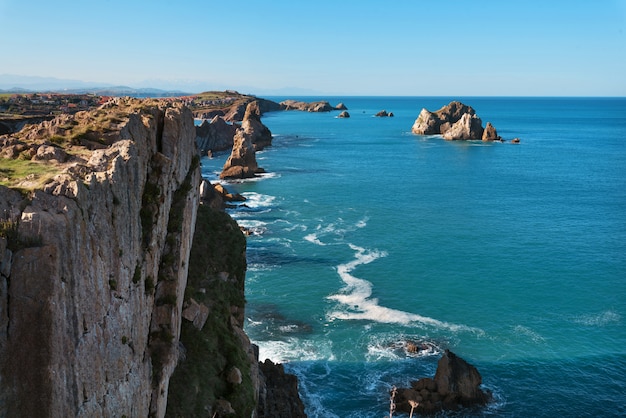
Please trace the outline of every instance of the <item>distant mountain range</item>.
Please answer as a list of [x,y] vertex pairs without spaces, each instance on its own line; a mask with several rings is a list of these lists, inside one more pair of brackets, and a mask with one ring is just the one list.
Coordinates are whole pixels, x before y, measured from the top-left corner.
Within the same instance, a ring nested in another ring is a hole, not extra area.
[[3,74],[0,77],[0,93],[22,93],[51,92],[71,94],[94,94],[104,96],[158,97],[171,97],[188,95],[188,92],[177,90],[165,90],[154,88],[137,88],[126,86],[118,86],[101,83],[93,83],[76,80],[61,79],[49,77],[23,76]]
[[[173,97],[199,93],[205,91],[221,91],[230,89],[260,96],[319,96],[324,94],[315,90],[295,87],[273,88],[261,88],[250,86],[232,86],[212,85],[206,82],[194,81],[169,82],[164,80],[153,80],[140,83],[142,87],[117,86],[112,84],[66,79],[61,79],[52,77],[24,76],[8,74],[0,74],[0,93],[20,93],[51,92],[73,94],[93,94],[106,96],[157,97]],[[162,89],[149,87],[154,85],[167,87]]]

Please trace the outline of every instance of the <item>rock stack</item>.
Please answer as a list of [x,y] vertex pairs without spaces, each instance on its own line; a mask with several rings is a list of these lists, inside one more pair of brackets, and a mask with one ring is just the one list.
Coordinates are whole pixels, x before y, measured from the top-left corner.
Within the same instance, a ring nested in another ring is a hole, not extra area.
[[411,403],[418,404],[414,411],[421,414],[431,414],[444,410],[458,410],[459,408],[486,404],[490,396],[480,388],[482,377],[476,368],[447,349],[443,357],[439,360],[437,370],[434,378],[422,378],[411,383],[411,387],[398,389],[395,399],[397,411],[411,412],[412,408]]
[[501,140],[492,124],[489,121],[486,128],[483,128],[481,119],[477,116],[475,111],[472,107],[456,101],[454,101],[434,112],[431,112],[424,108],[419,115],[412,127],[412,132],[419,135],[442,135],[445,140],[481,140],[486,141]]

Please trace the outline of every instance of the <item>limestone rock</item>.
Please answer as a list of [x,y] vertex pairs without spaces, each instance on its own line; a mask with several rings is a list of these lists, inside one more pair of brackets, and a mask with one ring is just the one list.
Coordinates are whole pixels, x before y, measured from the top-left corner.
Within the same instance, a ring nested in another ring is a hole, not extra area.
[[241,128],[234,137],[234,142],[231,154],[226,162],[220,175],[220,179],[241,179],[254,177],[258,173],[263,171],[259,168],[256,160],[255,151],[251,136],[246,134]]
[[200,330],[203,328],[206,322],[209,315],[209,308],[206,306],[197,302],[192,298],[191,298],[189,302],[182,312],[182,317],[193,323],[194,327]]
[[209,151],[214,152],[232,149],[234,136],[237,130],[237,126],[231,123],[227,123],[222,116],[216,116],[210,121],[204,120],[200,126],[196,126],[196,143],[201,153],[205,154]]
[[281,110],[298,110],[312,112],[329,112],[336,109],[330,105],[328,101],[318,101],[309,103],[295,100],[287,100],[280,102]]
[[49,145],[44,144],[37,148],[37,152],[33,159],[40,160],[54,160],[61,163],[65,161],[67,157],[67,153],[60,148]]
[[348,110],[348,109],[344,103],[340,103],[335,106],[335,110]]
[[422,110],[412,126],[412,132],[419,135],[443,135],[444,139],[457,140],[482,139],[483,131],[482,122],[475,112],[473,108],[457,101],[453,101],[435,112],[431,112],[426,109]]
[[241,127],[245,133],[250,136],[251,141],[254,146],[255,151],[259,151],[266,147],[271,145],[272,139],[272,135],[270,130],[260,121],[261,113],[260,105],[258,101],[253,101],[247,106]]
[[50,165],[50,169],[60,171],[42,188],[35,188],[25,201],[0,185],[0,208],[18,221],[19,244],[12,253],[9,285],[5,293],[2,283],[1,301],[9,297],[10,305],[0,302],[0,416],[57,416],[164,416],[170,376],[178,360],[178,342],[190,249],[198,203],[199,168],[196,163],[195,132],[191,112],[180,104],[149,100],[119,99],[93,112],[82,112],[24,128],[15,135],[32,149],[44,145],[51,135],[61,135],[69,129],[101,129],[94,121],[112,121],[105,130],[92,132],[99,140],[96,147],[89,138],[74,142],[72,148],[81,147],[79,156],[68,155],[65,163]]
[[447,140],[472,140],[481,139],[483,134],[482,121],[474,114],[466,113],[448,129],[443,134],[443,138]]
[[237,179],[250,178],[264,171],[258,165],[256,160],[255,151],[271,144],[271,133],[268,128],[263,125],[260,120],[260,111],[257,102],[253,102],[248,105],[241,128],[238,129],[233,141],[233,146],[231,154],[226,162],[220,175],[221,179],[229,179],[233,178]]
[[497,132],[495,128],[491,123],[492,122],[487,122],[482,136],[482,140],[485,141],[500,141],[501,137],[497,134]]

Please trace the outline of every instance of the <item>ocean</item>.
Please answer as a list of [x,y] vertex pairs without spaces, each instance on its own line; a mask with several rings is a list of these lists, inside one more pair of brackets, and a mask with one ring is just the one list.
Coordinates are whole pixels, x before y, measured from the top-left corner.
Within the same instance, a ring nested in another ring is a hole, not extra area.
[[[229,213],[248,230],[247,314],[246,331],[260,349],[260,358],[284,363],[287,371],[298,376],[301,395],[309,417],[383,417],[389,414],[389,388],[408,386],[410,381],[434,375],[438,359],[446,348],[476,366],[493,398],[486,407],[439,414],[446,417],[606,417],[626,415],[626,98],[356,97],[303,97],[304,102],[323,99],[347,105],[351,118],[337,119],[339,112],[313,113],[295,111],[266,113],[262,119],[273,133],[273,145],[256,155],[259,164],[267,173],[253,180],[226,183],[227,189],[243,194],[249,200]],[[411,134],[411,127],[422,108],[435,110],[455,99],[473,107],[484,123],[491,121],[506,143],[459,142]],[[202,160],[203,176],[216,182],[227,153]],[[425,349],[414,355],[404,350],[406,341],[419,342]],[[373,117],[384,108],[395,117]]]

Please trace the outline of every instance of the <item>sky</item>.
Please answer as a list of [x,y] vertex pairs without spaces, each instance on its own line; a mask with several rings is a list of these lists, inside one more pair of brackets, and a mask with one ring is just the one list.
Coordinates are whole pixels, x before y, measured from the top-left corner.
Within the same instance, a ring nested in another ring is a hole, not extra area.
[[234,89],[244,93],[261,94],[295,93],[329,95],[481,96],[626,96],[626,0],[501,0],[449,1],[397,0],[392,1],[348,0],[240,0],[236,1],[190,0],[97,0],[0,0],[0,74],[80,80],[92,83],[191,91]]

